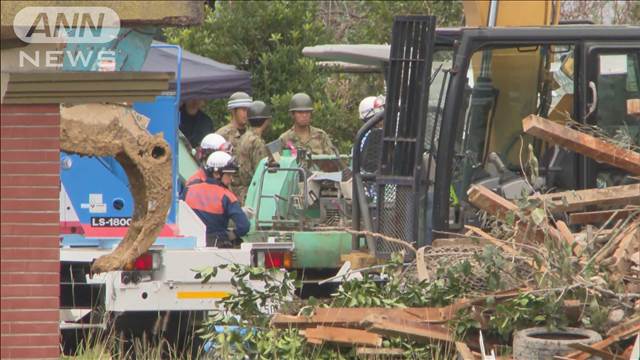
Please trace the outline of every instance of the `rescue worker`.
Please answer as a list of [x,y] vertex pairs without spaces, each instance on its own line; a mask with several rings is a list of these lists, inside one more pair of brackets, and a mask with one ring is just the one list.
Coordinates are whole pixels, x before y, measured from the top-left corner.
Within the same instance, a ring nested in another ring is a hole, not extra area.
[[336,154],[337,151],[333,145],[330,138],[324,130],[311,126],[311,116],[313,109],[313,103],[311,98],[306,93],[296,93],[291,99],[289,105],[289,111],[293,120],[293,127],[281,134],[279,138],[284,148],[289,148],[304,149],[309,153],[314,155],[323,154]]
[[208,158],[210,154],[216,151],[223,151],[229,153],[231,152],[232,148],[231,144],[225,140],[225,138],[219,134],[211,133],[204,137],[201,142],[199,147],[196,150],[195,158],[200,166],[198,170],[189,178],[185,184],[186,187],[196,180],[206,181],[206,173],[204,169]]
[[180,109],[180,121],[179,128],[188,140],[192,148],[195,148],[207,134],[213,132],[214,127],[213,120],[202,111],[205,101],[200,99],[189,99],[184,102]]
[[252,98],[244,92],[236,92],[230,96],[227,107],[231,114],[231,119],[230,123],[217,130],[216,133],[221,135],[231,143],[234,148],[237,148],[240,138],[244,133],[246,129],[248,108],[249,108],[252,102]]
[[[228,187],[232,181],[232,175],[236,173],[238,168],[230,154],[217,150],[208,157],[205,167],[207,178],[203,181],[197,181],[186,187],[181,197],[194,211],[205,224],[207,237],[206,243],[208,247],[231,247],[239,245],[242,236],[248,233],[250,226],[247,216],[243,211],[236,196]],[[229,230],[228,226],[230,218],[235,224],[235,229]]]
[[244,204],[248,188],[260,160],[268,156],[269,154],[263,137],[269,129],[271,124],[272,118],[271,109],[268,105],[261,101],[254,101],[249,109],[248,114],[249,127],[246,133],[241,137],[239,145],[236,151],[239,167],[238,177],[237,178],[238,182],[237,186],[234,186],[242,203]]

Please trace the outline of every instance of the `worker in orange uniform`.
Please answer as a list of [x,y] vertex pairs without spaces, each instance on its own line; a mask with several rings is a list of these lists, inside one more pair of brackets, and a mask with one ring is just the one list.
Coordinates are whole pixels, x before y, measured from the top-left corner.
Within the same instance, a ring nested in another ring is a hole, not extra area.
[[[242,237],[248,233],[250,226],[247,216],[243,211],[235,194],[228,188],[231,184],[233,175],[239,170],[230,154],[220,151],[212,153],[208,158],[205,167],[207,178],[203,181],[197,180],[192,184],[186,187],[181,197],[196,213],[206,226],[207,239],[206,243],[208,247],[235,247],[239,245]],[[235,229],[229,231],[229,219],[235,223]]]
[[205,136],[202,140],[199,147],[196,150],[195,158],[200,166],[196,172],[186,181],[185,186],[192,184],[195,180],[206,181],[206,173],[204,169],[207,160],[210,155],[211,154],[216,151],[223,151],[229,153],[232,151],[232,145],[222,136],[216,133],[212,133]]

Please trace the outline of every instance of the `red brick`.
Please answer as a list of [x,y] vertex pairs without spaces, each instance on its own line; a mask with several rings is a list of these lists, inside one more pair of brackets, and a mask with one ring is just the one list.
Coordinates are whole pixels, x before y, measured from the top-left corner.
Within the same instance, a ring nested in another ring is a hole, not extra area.
[[59,104],[3,104],[0,108],[1,114],[11,114],[22,113],[31,114],[50,113],[59,114]]
[[38,176],[31,176],[9,175],[3,174],[1,178],[2,187],[13,186],[59,186],[60,182],[58,173],[49,175],[45,174]]
[[17,309],[38,309],[59,308],[59,299],[56,297],[48,297],[46,298],[3,298],[0,300],[1,308],[6,310]]
[[59,322],[3,322],[1,325],[1,332],[4,334],[44,334],[57,333],[59,330]]
[[34,126],[55,126],[60,124],[60,119],[59,115],[41,114],[37,115],[29,114],[3,114],[2,116],[1,123],[0,123],[3,128],[7,126],[23,126],[27,125]]
[[56,186],[49,187],[3,187],[0,191],[1,195],[0,196],[4,199],[38,199],[42,200],[47,199],[59,199],[60,189]]
[[60,168],[60,162],[44,162],[40,163],[16,162],[2,162],[0,165],[0,171],[5,174],[9,174],[36,175],[45,173],[46,174],[55,174],[59,172]]
[[59,151],[60,147],[60,143],[59,139],[46,138],[48,139],[2,139],[2,147],[5,149],[13,149],[18,150],[22,149],[27,150],[42,150]]
[[10,260],[59,260],[60,256],[60,252],[59,248],[55,249],[27,248],[23,249],[19,248],[11,248],[5,247],[0,241],[0,245],[2,245],[2,251],[0,251],[0,258]]
[[8,347],[15,346],[39,346],[49,344],[57,344],[59,341],[59,334],[37,334],[26,336],[19,334],[6,336],[3,334],[1,338],[3,345]]
[[45,248],[56,249],[60,247],[60,240],[59,236],[4,236],[1,243],[3,248],[39,248],[43,249]]
[[59,223],[51,224],[42,224],[8,223],[2,223],[0,233],[3,235],[53,235],[51,236],[59,235],[60,231],[60,227]]
[[2,127],[1,136],[2,139],[17,138],[59,138],[60,134],[60,126],[52,125],[54,126],[6,126]]
[[8,347],[8,344],[5,348],[4,342],[1,348],[1,359],[7,359],[11,358],[15,359],[20,358],[38,359],[42,360],[47,359],[58,359],[59,355],[59,346],[42,346],[34,347],[36,346],[22,347]]
[[0,154],[1,159],[4,163],[5,161],[28,162],[37,162],[46,161],[59,162],[59,152],[47,151],[38,151],[18,150],[8,151],[2,150]]
[[4,309],[0,310],[0,315],[2,319],[2,322],[21,321],[21,322],[38,321],[59,321],[59,311],[57,307],[55,309],[47,310],[32,310],[32,309],[20,311],[16,310],[6,310]]
[[26,296],[24,297],[35,296],[59,296],[59,284],[51,285],[37,285],[7,284],[2,284],[0,289],[3,297],[7,297]]
[[33,298],[2,298],[0,302],[2,309],[8,310],[15,309],[58,309],[59,305],[59,298],[55,297],[47,297],[37,298],[31,297]]
[[52,273],[1,273],[0,278],[2,283],[25,284],[55,284],[59,282],[60,276],[59,272],[54,272]]
[[2,273],[13,272],[55,272],[60,270],[60,261],[38,261],[34,262],[30,261],[7,261],[5,260],[0,262],[0,270]]
[[59,210],[59,200],[57,197],[56,199],[42,200],[15,199],[7,199],[9,200],[2,199],[0,202],[1,209],[5,211],[10,210],[36,210],[43,211],[47,210],[52,211]]
[[[26,211],[12,211],[14,212],[2,213],[0,215],[0,222],[5,223],[59,223],[60,219],[59,212],[55,211],[44,212]],[[1,195],[4,197],[4,193]]]

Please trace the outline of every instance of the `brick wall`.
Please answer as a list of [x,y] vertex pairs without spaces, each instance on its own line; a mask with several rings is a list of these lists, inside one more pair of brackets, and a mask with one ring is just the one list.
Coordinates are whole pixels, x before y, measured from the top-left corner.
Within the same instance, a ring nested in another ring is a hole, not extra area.
[[1,201],[0,264],[1,340],[0,344],[1,358],[58,358],[59,354],[59,150],[59,106],[55,105],[1,105],[1,162]]

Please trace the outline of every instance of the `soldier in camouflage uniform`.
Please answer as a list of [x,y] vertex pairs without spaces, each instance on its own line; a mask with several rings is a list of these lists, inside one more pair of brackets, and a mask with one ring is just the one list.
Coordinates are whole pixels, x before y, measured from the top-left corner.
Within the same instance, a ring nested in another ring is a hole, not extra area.
[[248,188],[260,160],[268,156],[268,151],[263,137],[270,127],[272,115],[270,107],[261,101],[254,101],[249,109],[248,114],[249,127],[246,132],[241,138],[238,147],[236,151],[239,167],[236,189],[239,198],[244,204]]
[[238,146],[240,138],[245,132],[247,123],[247,117],[248,109],[252,102],[252,98],[247,94],[243,92],[236,92],[230,96],[227,106],[231,113],[231,119],[230,123],[217,130],[216,133],[224,137],[228,141],[229,141],[234,148]]
[[330,138],[324,130],[311,126],[311,114],[313,110],[311,97],[304,93],[298,93],[293,96],[289,105],[289,111],[294,122],[293,127],[282,134],[279,138],[284,148],[288,148],[292,146],[298,149],[304,149],[309,153],[314,155],[323,154],[336,154],[337,151],[333,145]]

